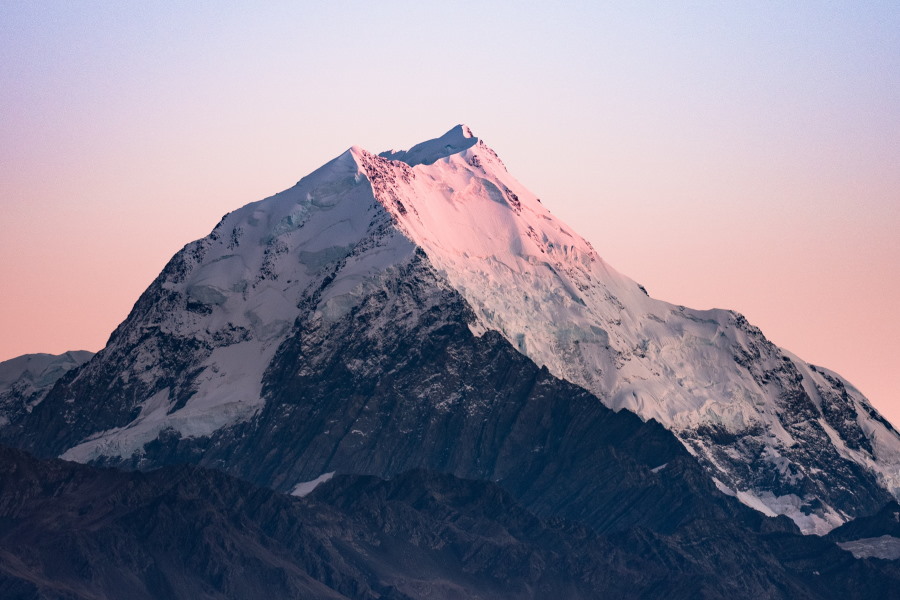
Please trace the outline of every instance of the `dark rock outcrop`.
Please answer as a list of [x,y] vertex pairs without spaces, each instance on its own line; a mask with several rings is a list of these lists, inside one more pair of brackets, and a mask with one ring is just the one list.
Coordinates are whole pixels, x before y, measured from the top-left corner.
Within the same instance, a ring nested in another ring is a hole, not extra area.
[[881,510],[869,516],[859,517],[831,531],[827,537],[832,540],[839,541],[851,541],[860,539],[881,537],[885,535],[900,538],[900,505],[895,500],[886,504]]

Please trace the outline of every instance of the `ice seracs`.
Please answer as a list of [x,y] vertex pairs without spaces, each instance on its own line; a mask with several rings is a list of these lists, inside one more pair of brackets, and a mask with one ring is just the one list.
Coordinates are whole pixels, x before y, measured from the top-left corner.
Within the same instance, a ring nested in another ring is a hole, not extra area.
[[[739,314],[723,310],[694,310],[651,299],[640,285],[615,271],[600,258],[589,243],[556,218],[502,166],[495,154],[473,136],[471,146],[428,163],[411,156],[412,178],[399,179],[386,195],[398,198],[406,210],[393,212],[399,225],[470,304],[478,317],[477,329],[499,331],[522,352],[558,376],[584,386],[614,409],[626,408],[663,423],[743,501],[774,513],[791,515],[805,531],[824,532],[848,518],[827,500],[832,485],[848,496],[855,494],[852,478],[824,483],[822,472],[845,470],[847,460],[873,475],[894,495],[900,490],[900,438],[860,393],[834,373],[812,366],[773,345]],[[404,152],[381,155],[404,161]],[[413,148],[426,148],[436,140]]]

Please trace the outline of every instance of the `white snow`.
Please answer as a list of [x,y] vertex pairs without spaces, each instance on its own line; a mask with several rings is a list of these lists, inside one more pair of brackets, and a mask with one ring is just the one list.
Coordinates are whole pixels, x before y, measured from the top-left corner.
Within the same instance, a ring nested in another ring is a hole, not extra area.
[[900,559],[900,538],[887,535],[874,538],[867,538],[846,542],[838,542],[838,546],[852,553],[855,558],[869,558],[871,557],[890,560],[896,560]]
[[29,411],[40,402],[58,379],[68,371],[86,362],[94,355],[90,351],[70,351],[59,355],[41,353],[24,355],[0,362],[0,426],[9,423],[10,411],[21,410],[17,403],[22,400],[16,400],[11,404],[7,405],[11,398],[30,398],[24,410]]
[[304,497],[311,493],[317,486],[329,480],[334,476],[335,472],[329,472],[321,475],[312,480],[297,483],[291,491],[290,494],[298,497]]
[[88,351],[71,351],[58,355],[40,353],[24,355],[0,362],[0,394],[16,383],[27,382],[31,387],[38,388],[53,382],[67,370],[85,362],[94,354]]
[[738,429],[757,420],[757,412],[742,400],[763,395],[756,382],[738,380],[739,370],[729,352],[735,333],[729,330],[733,315],[726,311],[692,311],[648,298],[638,285],[610,268],[583,239],[553,217],[541,203],[508,174],[490,150],[479,141],[466,150],[413,168],[417,176],[409,183],[400,182],[396,189],[405,204],[416,209],[396,216],[406,234],[424,249],[433,263],[467,299],[478,314],[480,330],[498,330],[521,351],[556,374],[609,398],[613,408],[628,408],[672,426],[685,427],[713,419]]
[[380,154],[384,158],[401,161],[410,165],[431,164],[440,159],[460,152],[469,148],[478,141],[466,125],[458,125],[441,137],[418,144],[406,151],[387,151]]
[[[368,251],[348,258],[355,246],[368,235],[371,222],[378,213],[388,217],[375,200],[368,182],[360,177],[353,151],[347,151],[281,194],[248,205],[227,215],[214,231],[216,239],[207,238],[204,257],[192,263],[183,281],[165,281],[162,286],[208,308],[208,314],[183,311],[150,315],[135,328],[159,327],[161,331],[211,344],[213,350],[200,364],[202,371],[194,381],[194,393],[182,408],[175,410],[167,388],[143,400],[140,415],[127,426],[104,431],[66,451],[62,458],[84,462],[103,456],[129,457],[138,453],[163,430],[173,429],[185,437],[206,436],[221,428],[251,417],[263,404],[261,385],[263,373],[298,316],[298,303],[329,267],[342,260],[346,262],[322,297],[318,312],[326,318],[335,318],[350,308],[385,270],[409,260],[416,247],[396,229]],[[163,375],[159,370],[160,351],[152,345],[140,346],[132,371],[123,373],[124,380],[134,376],[150,384]]]

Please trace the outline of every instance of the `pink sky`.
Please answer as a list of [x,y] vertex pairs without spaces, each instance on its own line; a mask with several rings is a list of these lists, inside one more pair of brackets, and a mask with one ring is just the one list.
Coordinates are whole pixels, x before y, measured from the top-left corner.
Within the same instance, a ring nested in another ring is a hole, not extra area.
[[721,307],[740,310],[771,339],[805,359],[836,370],[853,382],[895,423],[900,423],[900,148],[900,12],[892,2],[831,5],[694,4],[664,9],[630,2],[627,8],[521,6],[517,3],[455,3],[441,8],[397,1],[370,7],[338,2],[314,7],[197,6],[189,9],[157,2],[151,7],[53,4],[0,6],[0,239],[2,294],[0,361],[24,353],[99,348],[171,255],[185,243],[205,235],[225,212],[279,191],[354,143],[374,151],[408,146],[465,122],[500,154],[513,174],[585,237],[613,266],[645,285],[653,296],[698,308]]

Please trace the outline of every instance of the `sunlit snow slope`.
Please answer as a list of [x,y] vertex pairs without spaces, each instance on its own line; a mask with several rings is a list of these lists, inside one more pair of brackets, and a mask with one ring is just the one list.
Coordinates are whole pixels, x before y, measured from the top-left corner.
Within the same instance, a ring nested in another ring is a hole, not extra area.
[[[524,354],[556,375],[585,387],[613,409],[627,408],[672,430],[709,471],[721,490],[768,514],[787,514],[807,532],[824,532],[862,510],[867,489],[900,490],[900,437],[855,388],[829,370],[815,367],[774,346],[739,314],[723,310],[696,311],[650,298],[640,285],[611,269],[584,239],[554,216],[507,172],[498,156],[464,126],[405,151],[375,155],[355,146],[290,189],[226,215],[210,236],[188,245],[172,260],[111,338],[110,343],[62,393],[76,397],[80,382],[103,381],[109,396],[107,422],[102,410],[85,417],[59,397],[67,427],[84,426],[95,433],[68,445],[63,457],[85,461],[104,456],[130,456],[168,430],[184,436],[202,436],[253,416],[265,401],[261,388],[263,375],[300,314],[335,320],[419,252],[462,295],[476,316],[470,327],[477,335],[496,330]],[[60,426],[57,441],[73,435]],[[123,424],[122,401],[131,413]]]
[[[555,217],[507,171],[495,153],[461,125],[442,137],[403,153],[385,153],[385,157],[411,161],[416,178],[377,191],[409,237],[415,241],[477,312],[480,328],[499,331],[523,353],[558,376],[586,387],[614,409],[625,408],[666,425],[708,466],[722,489],[764,512],[790,515],[806,531],[824,532],[848,517],[826,499],[855,494],[853,475],[836,482],[834,475],[847,469],[844,458],[875,473],[881,485],[896,495],[900,488],[900,437],[853,386],[831,371],[808,364],[768,342],[761,332],[732,310],[691,310],[650,298],[641,286],[607,266],[587,241]],[[371,177],[381,169],[402,171],[405,167],[363,155],[360,160]]]

